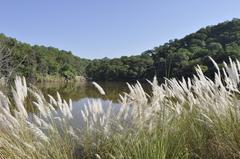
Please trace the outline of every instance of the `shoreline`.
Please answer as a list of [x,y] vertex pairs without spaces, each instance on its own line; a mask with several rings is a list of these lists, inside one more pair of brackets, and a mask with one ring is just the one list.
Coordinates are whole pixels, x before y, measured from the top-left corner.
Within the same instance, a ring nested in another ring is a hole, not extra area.
[[47,82],[51,83],[54,82],[52,83],[57,82],[65,83],[70,82],[75,82],[86,83],[88,81],[86,77],[82,76],[75,76],[75,78],[73,79],[68,80],[63,77],[57,76],[53,76],[47,75],[47,76],[36,79],[35,83],[36,81],[36,83]]

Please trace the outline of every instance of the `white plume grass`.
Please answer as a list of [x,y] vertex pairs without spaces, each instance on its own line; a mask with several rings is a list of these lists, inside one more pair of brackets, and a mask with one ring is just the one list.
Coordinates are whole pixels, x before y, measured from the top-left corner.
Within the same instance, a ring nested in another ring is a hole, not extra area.
[[[224,68],[220,69],[214,60],[210,58],[217,71],[214,81],[205,76],[200,66],[196,66],[196,74],[192,79],[188,78],[176,79],[166,79],[163,83],[159,84],[155,76],[152,82],[148,81],[152,88],[152,91],[147,93],[139,82],[133,85],[126,83],[129,89],[129,93],[124,93],[119,96],[120,109],[114,109],[111,104],[105,107],[100,100],[94,99],[85,103],[78,115],[83,120],[79,121],[80,126],[73,125],[74,116],[73,113],[73,104],[71,99],[68,101],[62,98],[57,91],[55,98],[49,94],[47,100],[40,91],[27,86],[25,78],[16,77],[15,81],[15,85],[12,89],[13,103],[0,91],[0,156],[7,159],[34,158],[46,159],[50,158],[57,159],[63,159],[76,157],[76,156],[92,158],[174,158],[189,158],[193,157],[204,158],[225,158],[227,155],[230,158],[240,158],[240,148],[239,124],[240,112],[239,85],[240,65],[239,61],[230,59],[230,64],[224,63]],[[26,108],[26,98],[30,95],[34,98],[31,102],[36,112],[31,114]],[[96,82],[92,82],[101,95],[105,95],[105,91]],[[212,151],[206,151],[207,146]]]
[[106,94],[104,90],[98,83],[94,82],[91,83],[97,88],[97,89],[101,95],[106,95]]

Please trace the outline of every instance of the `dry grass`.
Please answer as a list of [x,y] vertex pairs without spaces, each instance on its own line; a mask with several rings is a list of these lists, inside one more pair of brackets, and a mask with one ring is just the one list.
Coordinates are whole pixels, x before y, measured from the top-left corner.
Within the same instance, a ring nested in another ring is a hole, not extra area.
[[[140,84],[128,85],[129,89],[129,93],[123,93],[119,99],[121,106],[119,110],[113,110],[110,105],[107,110],[103,108],[102,103],[98,100],[92,100],[87,103],[79,115],[82,119],[80,128],[73,126],[71,121],[73,120],[72,109],[72,100],[66,101],[57,93],[56,99],[49,95],[49,99],[45,99],[41,92],[37,90],[27,86],[24,78],[16,77],[15,86],[12,90],[13,99],[12,103],[3,93],[0,93],[0,157],[7,159],[38,159],[36,158],[47,159],[101,158],[124,159],[128,158],[135,159],[204,158],[240,158],[240,115],[239,88],[240,62],[230,60],[230,65],[225,64],[221,74],[217,64],[212,60],[217,70],[214,80],[209,79],[203,75],[200,67],[196,67],[197,74],[191,79],[184,79],[180,80],[172,79],[166,79],[164,83],[158,84],[156,77],[152,82],[148,82],[152,85],[152,91],[151,95],[146,93]],[[38,110],[35,114],[29,113],[25,107],[25,99],[30,96],[34,96],[33,107]],[[99,85],[95,84],[103,95],[104,90]]]

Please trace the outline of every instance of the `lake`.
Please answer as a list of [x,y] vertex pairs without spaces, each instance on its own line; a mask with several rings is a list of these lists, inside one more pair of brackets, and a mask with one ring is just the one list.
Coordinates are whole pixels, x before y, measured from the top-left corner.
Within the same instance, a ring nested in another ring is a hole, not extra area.
[[[102,103],[103,106],[109,105],[110,102],[112,106],[119,106],[118,102],[119,96],[119,94],[123,94],[123,92],[129,92],[128,86],[127,86],[126,82],[98,82],[99,85],[103,88],[106,93],[106,95],[101,95],[97,89],[98,88],[95,88],[91,82],[82,83],[76,82],[71,82],[67,83],[61,82],[57,83],[51,82],[44,82],[42,83],[38,83],[33,85],[35,86],[42,91],[46,98],[47,99],[48,99],[47,94],[49,94],[56,98],[56,94],[58,91],[62,98],[66,100],[72,99],[74,108],[78,108],[84,105],[88,100],[95,99],[99,99]],[[1,91],[11,97],[11,92],[9,88],[3,87],[4,88],[0,88]],[[146,83],[142,83],[143,88],[147,93],[151,89],[150,84]],[[27,102],[27,110],[31,112],[32,111],[34,111],[30,103]]]
[[[68,101],[71,98],[73,102],[73,106],[77,106],[82,105],[89,99],[100,99],[103,103],[103,104],[107,102],[112,101],[113,104],[118,104],[119,94],[123,94],[123,92],[129,92],[126,82],[98,82],[99,85],[103,88],[106,93],[106,95],[105,96],[101,95],[97,89],[95,88],[91,82],[83,83],[76,82],[64,83],[49,83],[43,82],[45,83],[39,83],[36,85],[45,95],[48,94],[52,95],[52,96],[56,97],[56,91],[57,93],[58,91],[62,98]],[[149,84],[143,83],[143,87],[147,90],[149,90]]]
[[[78,114],[81,114],[81,110],[83,109],[83,105],[87,103],[89,100],[94,99],[99,99],[102,104],[104,110],[106,111],[111,105],[113,112],[117,111],[120,107],[120,106],[119,102],[118,104],[119,94],[123,94],[123,92],[129,92],[127,85],[125,82],[98,82],[99,85],[105,90],[106,94],[105,96],[101,95],[97,89],[98,88],[95,88],[91,82],[90,82],[82,84],[80,83],[40,83],[36,85],[43,93],[45,95],[49,94],[55,97],[56,97],[56,91],[57,93],[58,91],[62,98],[66,100],[67,101],[71,98],[73,102],[73,110],[72,112],[74,117],[72,121],[74,126],[77,127],[82,125],[80,121],[83,121],[82,117]],[[142,86],[148,90],[150,85],[146,83]]]
[[70,82],[72,83],[40,83],[36,85],[45,95],[49,94],[55,97],[56,96],[56,92],[60,92],[59,93],[63,99],[67,100],[71,98],[73,102],[78,102],[82,100],[90,99],[95,98],[107,101],[110,100],[114,102],[117,102],[120,93],[127,92],[128,92],[128,88],[126,83],[124,82],[99,82],[98,84],[105,90],[106,94],[105,96],[101,95],[97,89],[95,88],[91,82],[88,82],[83,84],[75,82],[76,83]]

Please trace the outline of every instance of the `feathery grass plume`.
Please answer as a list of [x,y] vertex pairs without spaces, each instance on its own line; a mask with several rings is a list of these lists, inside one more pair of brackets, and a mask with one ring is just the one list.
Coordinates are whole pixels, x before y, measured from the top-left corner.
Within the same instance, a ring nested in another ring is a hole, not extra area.
[[[182,158],[186,159],[195,158],[222,158],[226,159],[235,158],[240,158],[240,137],[239,133],[240,127],[240,107],[239,84],[240,66],[239,61],[230,59],[230,64],[225,63],[221,71],[217,64],[211,59],[217,71],[213,80],[205,76],[199,66],[196,67],[196,73],[191,80],[190,78],[179,80],[174,78],[170,79],[165,79],[164,83],[158,83],[156,77],[149,83],[152,87],[152,92],[147,94],[139,82],[132,85],[128,83],[129,93],[122,94],[119,98],[120,108],[113,111],[111,104],[106,110],[101,101],[94,99],[86,102],[78,115],[81,117],[83,125],[79,129],[71,122],[75,117],[72,112],[73,110],[72,101],[67,102],[57,92],[57,99],[48,94],[49,100],[45,99],[41,92],[27,86],[24,78],[16,77],[15,82],[15,87],[12,87],[13,103],[4,94],[0,92],[0,156],[7,159],[35,159],[39,158],[44,159],[71,159],[79,157],[86,158],[121,158],[136,158],[140,159],[151,158],[159,158],[163,159],[172,158]],[[29,95],[33,96],[32,102],[33,106],[37,108],[37,112],[33,114],[26,111],[24,99]],[[93,82],[94,85],[102,95],[106,95],[104,91],[97,83]]]
[[[3,150],[0,149],[0,154],[2,151],[6,154],[5,158],[31,158],[34,156],[37,158],[66,158],[66,153],[64,152],[67,147],[62,152],[58,141],[68,134],[62,133],[56,125],[54,119],[57,111],[61,108],[61,113],[64,114],[61,118],[61,121],[65,121],[65,118],[69,118],[72,114],[68,112],[71,110],[71,99],[69,105],[63,99],[62,102],[54,108],[52,104],[47,102],[42,94],[34,89],[27,88],[26,83],[24,78],[17,77],[15,80],[15,88],[12,87],[12,89],[14,104],[10,103],[6,96],[5,96],[0,93],[0,131],[0,141],[6,141]],[[40,111],[36,114],[32,114],[27,112],[25,108],[25,104],[24,100],[28,94],[27,89],[29,92],[38,101],[32,101],[38,109]],[[45,148],[50,146],[48,145],[55,145],[55,149],[52,151],[50,151]],[[66,132],[70,132],[70,126],[68,126]],[[32,148],[39,151],[39,152],[31,150],[29,149]],[[10,112],[10,106],[14,108]],[[64,138],[63,142],[68,142]],[[51,138],[54,137],[55,141]],[[68,153],[70,154],[70,150]]]
[[24,102],[27,95],[27,89],[26,82],[25,78],[22,78],[18,76],[16,76],[15,83],[15,90],[12,86],[12,92],[13,98],[15,102],[16,107],[18,110],[18,114],[22,116],[23,117],[27,118],[27,112],[24,106]]
[[106,95],[104,89],[98,84],[96,82],[92,82],[92,83],[97,89],[101,95]]

